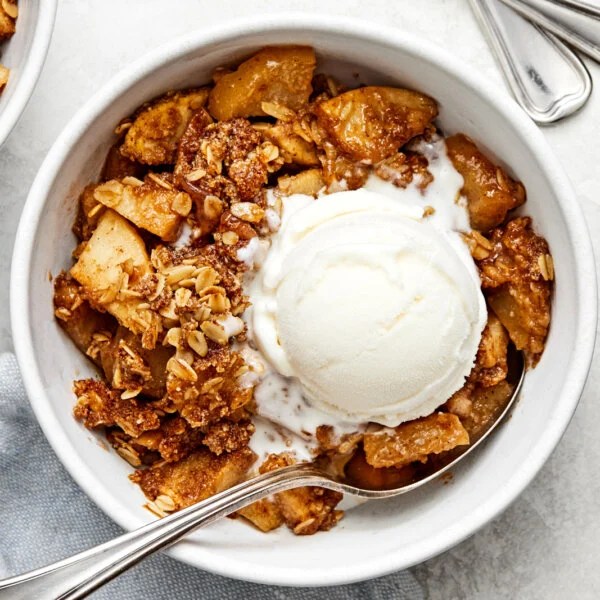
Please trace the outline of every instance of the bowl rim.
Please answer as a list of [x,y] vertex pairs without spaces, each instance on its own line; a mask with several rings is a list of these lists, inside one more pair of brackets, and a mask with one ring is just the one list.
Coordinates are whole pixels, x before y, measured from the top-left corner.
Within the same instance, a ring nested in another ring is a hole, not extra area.
[[43,0],[36,3],[38,7],[38,11],[32,43],[29,52],[24,61],[22,71],[17,81],[11,98],[0,114],[0,147],[4,144],[25,110],[32,95],[43,68],[48,52],[55,23],[58,0]]
[[29,374],[24,383],[29,399],[40,425],[58,457],[77,483],[104,512],[125,529],[131,529],[132,523],[119,512],[119,506],[109,493],[97,493],[94,474],[73,449],[52,413],[36,361],[30,330],[28,285],[35,237],[50,188],[73,145],[108,105],[139,80],[164,63],[211,44],[229,41],[239,36],[283,30],[301,33],[306,30],[342,35],[379,44],[383,47],[398,48],[437,65],[469,87],[473,93],[492,106],[501,116],[519,127],[527,144],[537,156],[541,171],[556,192],[565,227],[576,258],[575,271],[579,316],[575,338],[578,351],[575,359],[570,356],[571,365],[562,395],[547,429],[537,441],[530,454],[498,493],[489,498],[474,511],[434,536],[413,545],[409,552],[370,559],[350,571],[343,567],[319,567],[309,572],[290,567],[261,566],[211,553],[210,549],[199,547],[192,558],[183,546],[175,546],[167,552],[174,558],[220,575],[258,583],[294,586],[319,586],[345,584],[377,577],[418,564],[461,542],[504,511],[532,481],[558,443],[572,417],[582,392],[591,363],[596,333],[597,306],[595,265],[591,242],[584,217],[567,176],[541,132],[504,90],[480,77],[471,67],[441,47],[397,28],[364,22],[353,18],[302,13],[282,13],[266,17],[240,19],[221,25],[188,33],[157,48],[123,69],[88,100],[66,126],[50,150],[35,179],[26,202],[18,228],[11,269],[10,306],[14,344],[21,372]]

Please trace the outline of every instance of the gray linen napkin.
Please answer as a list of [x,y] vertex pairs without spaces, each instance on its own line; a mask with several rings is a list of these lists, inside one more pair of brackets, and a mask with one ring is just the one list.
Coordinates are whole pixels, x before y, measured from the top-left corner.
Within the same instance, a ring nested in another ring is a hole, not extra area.
[[[37,423],[25,395],[15,357],[11,354],[1,354],[0,359],[0,578],[35,568],[104,542],[121,534],[122,530],[100,511],[77,486],[57,459]],[[330,600],[373,599],[423,600],[424,594],[416,579],[407,571],[359,584],[319,589],[265,586],[232,580],[198,570],[161,555],[155,555],[92,595],[95,600],[107,599],[183,599],[306,600],[326,597]]]

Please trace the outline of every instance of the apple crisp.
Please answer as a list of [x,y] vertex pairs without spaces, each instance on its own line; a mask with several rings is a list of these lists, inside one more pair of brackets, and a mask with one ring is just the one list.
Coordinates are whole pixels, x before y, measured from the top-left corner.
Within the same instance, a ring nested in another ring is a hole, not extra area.
[[[171,92],[150,100],[118,124],[100,176],[80,193],[75,232],[74,265],[54,280],[55,318],[73,342],[97,367],[99,376],[74,382],[75,416],[87,428],[101,430],[117,453],[136,470],[130,476],[148,498],[148,508],[160,516],[196,503],[251,476],[306,459],[280,443],[261,456],[254,444],[268,415],[262,411],[255,392],[266,380],[245,314],[251,303],[247,287],[281,222],[284,199],[301,194],[325,203],[326,194],[362,188],[372,176],[400,190],[415,186],[423,198],[423,217],[433,218],[437,209],[425,204],[427,190],[436,180],[421,145],[443,140],[449,160],[464,182],[455,203],[463,202],[470,223],[461,236],[477,268],[489,315],[472,369],[463,386],[431,414],[390,427],[371,422],[345,432],[324,421],[312,432],[300,432],[310,440],[310,453],[350,482],[369,489],[391,488],[414,481],[426,468],[476,440],[504,407],[515,386],[509,380],[509,346],[523,351],[531,368],[540,360],[549,329],[554,268],[547,242],[535,232],[530,218],[512,214],[526,199],[526,189],[464,134],[444,138],[435,122],[438,112],[436,101],[417,91],[371,85],[350,90],[317,70],[317,60],[312,47],[266,47],[238,65],[217,69],[210,84]],[[239,516],[266,533],[283,525],[303,536],[332,528],[344,515],[337,507],[341,494],[317,488],[301,488],[277,494],[238,511]],[[0,36],[15,21],[10,2],[2,2]]]

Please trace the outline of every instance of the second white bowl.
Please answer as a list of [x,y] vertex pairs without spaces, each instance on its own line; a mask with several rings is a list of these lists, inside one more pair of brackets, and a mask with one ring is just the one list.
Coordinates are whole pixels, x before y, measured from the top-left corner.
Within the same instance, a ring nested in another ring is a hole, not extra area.
[[0,146],[2,145],[16,124],[33,92],[45,60],[51,39],[57,6],[57,0],[18,0],[19,14],[17,19],[16,32],[9,40],[2,42],[0,49],[0,62],[11,70],[8,83],[0,95]]

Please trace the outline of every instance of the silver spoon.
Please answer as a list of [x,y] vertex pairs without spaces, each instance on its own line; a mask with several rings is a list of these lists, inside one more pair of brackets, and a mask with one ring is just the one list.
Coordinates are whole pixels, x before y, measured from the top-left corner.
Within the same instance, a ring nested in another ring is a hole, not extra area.
[[498,418],[471,445],[450,454],[449,462],[443,464],[417,481],[395,489],[377,490],[362,489],[337,480],[313,463],[303,463],[287,467],[255,477],[187,508],[149,524],[106,543],[45,567],[17,576],[0,581],[0,600],[73,600],[82,598],[156,551],[170,546],[189,533],[232,513],[260,499],[281,491],[304,486],[317,486],[368,499],[382,499],[400,495],[417,489],[453,467],[482,443],[509,412],[517,397],[523,382],[525,369],[522,353],[511,353],[510,380],[515,386],[511,396]]
[[589,98],[592,90],[592,80],[582,60],[566,45],[555,36],[534,24],[498,0],[470,0],[471,7],[488,38],[491,47],[515,98],[532,119],[539,123],[555,122],[579,110]]
[[579,0],[501,0],[506,4],[526,18],[546,29],[598,62],[600,62],[600,6]]

